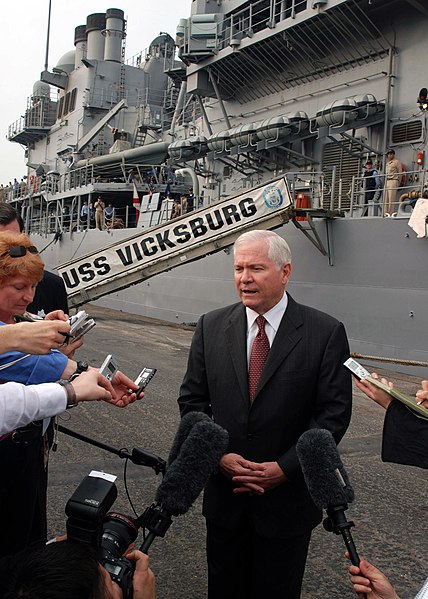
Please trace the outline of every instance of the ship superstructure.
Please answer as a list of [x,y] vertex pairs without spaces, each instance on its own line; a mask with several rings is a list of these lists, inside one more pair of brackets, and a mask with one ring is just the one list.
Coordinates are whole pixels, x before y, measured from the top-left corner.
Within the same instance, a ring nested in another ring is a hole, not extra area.
[[[352,189],[352,177],[362,175],[364,160],[370,155],[379,166],[385,165],[387,148],[395,147],[408,171],[422,171],[420,152],[425,150],[426,112],[415,103],[420,88],[425,86],[422,58],[425,54],[427,7],[419,1],[361,0],[262,0],[238,2],[230,0],[214,3],[200,0],[192,3],[192,16],[181,21],[177,30],[180,57],[187,65],[187,93],[192,96],[200,107],[201,116],[194,124],[197,137],[187,136],[186,141],[176,141],[170,148],[170,155],[186,160],[203,152],[205,159],[196,163],[200,173],[207,175],[205,184],[206,194],[213,200],[218,192],[227,195],[283,172],[322,172],[330,194],[310,189],[312,203],[326,207],[332,204],[348,211],[355,202],[354,194],[362,189]],[[421,76],[416,76],[418,63]]]
[[[428,363],[426,340],[428,291],[419,267],[426,261],[428,247],[426,218],[427,186],[426,154],[428,103],[428,78],[424,64],[427,46],[428,6],[420,0],[192,0],[189,16],[178,23],[175,40],[162,32],[146,52],[127,62],[124,58],[126,24],[119,8],[89,16],[86,25],[76,29],[74,52],[64,55],[52,73],[45,71],[36,84],[24,117],[9,128],[9,139],[25,145],[28,170],[26,185],[16,193],[9,191],[8,199],[21,209],[30,232],[44,236],[56,233],[60,240],[45,251],[45,260],[53,266],[74,260],[131,237],[136,232],[127,225],[150,230],[189,210],[204,209],[233,197],[251,197],[254,188],[285,177],[292,202],[279,232],[289,240],[295,256],[295,275],[288,287],[297,299],[331,313],[345,322],[354,352]],[[105,305],[178,322],[193,322],[204,312],[233,301],[232,258],[227,250],[161,274],[159,268],[148,274],[149,280],[119,292],[112,287]],[[125,230],[96,231],[80,219],[83,202],[91,203],[99,193],[122,213]],[[384,218],[387,150],[393,148],[403,167],[397,191],[395,218]],[[381,182],[368,202],[364,165],[370,157]],[[187,213],[173,225],[182,235],[185,227],[197,228],[198,213],[193,217]],[[165,270],[195,258],[183,251],[166,264]],[[207,245],[206,253],[225,249],[224,239]],[[422,212],[417,228],[408,227],[415,210]],[[205,255],[202,240],[196,257]],[[52,98],[52,89],[59,89],[59,97]],[[145,259],[139,246],[137,260]]]
[[[106,13],[96,13],[88,16],[86,24],[75,28],[74,49],[61,57],[51,72],[45,70],[35,84],[24,115],[9,127],[8,139],[26,146],[27,173],[26,186],[11,198],[23,204],[33,227],[45,210],[59,217],[66,206],[79,214],[83,200],[91,202],[94,195],[102,193],[106,202],[113,201],[117,207],[132,205],[132,179],[137,179],[143,191],[148,189],[149,177],[143,175],[149,169],[138,170],[143,166],[165,163],[168,145],[161,135],[170,128],[178,95],[180,78],[184,77],[183,63],[175,58],[174,40],[166,33],[159,34],[152,42],[147,50],[125,62],[126,21],[121,9],[108,9]],[[152,174],[154,183],[159,183],[159,171]]]

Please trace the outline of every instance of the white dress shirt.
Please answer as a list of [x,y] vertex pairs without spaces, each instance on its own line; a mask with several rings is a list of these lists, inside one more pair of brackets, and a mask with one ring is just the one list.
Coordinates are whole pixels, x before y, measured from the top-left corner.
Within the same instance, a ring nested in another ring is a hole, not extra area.
[[[288,303],[288,297],[286,291],[280,301],[272,308],[262,316],[266,319],[265,326],[265,331],[269,340],[269,344],[271,348]],[[247,325],[247,365],[249,365],[251,350],[253,342],[258,330],[258,326],[256,320],[259,314],[250,308],[246,307]]]

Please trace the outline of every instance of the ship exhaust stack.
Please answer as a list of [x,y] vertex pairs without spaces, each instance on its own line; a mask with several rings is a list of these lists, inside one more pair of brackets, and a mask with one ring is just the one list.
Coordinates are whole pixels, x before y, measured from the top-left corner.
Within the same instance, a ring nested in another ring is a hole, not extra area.
[[87,43],[87,54],[86,58],[89,60],[103,60],[104,58],[105,39],[103,35],[106,25],[106,17],[105,13],[95,13],[88,16],[86,25]]
[[86,58],[87,42],[86,25],[80,25],[75,28],[74,44],[75,46],[75,68],[78,68],[81,64],[82,59]]
[[124,37],[124,12],[121,10],[112,8],[107,10],[106,15],[106,27],[102,34],[105,36],[105,43],[104,60],[121,63],[122,61],[122,41]]

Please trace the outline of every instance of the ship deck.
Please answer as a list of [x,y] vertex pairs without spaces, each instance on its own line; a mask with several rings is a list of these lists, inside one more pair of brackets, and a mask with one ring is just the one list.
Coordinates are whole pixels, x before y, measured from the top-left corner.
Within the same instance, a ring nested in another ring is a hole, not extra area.
[[[146,391],[146,397],[125,410],[120,410],[102,403],[80,405],[78,409],[68,412],[61,424],[117,448],[141,447],[166,459],[179,421],[176,399],[185,369],[193,328],[91,305],[83,307],[98,324],[87,336],[78,356],[96,366],[101,364],[107,353],[112,353],[125,373],[134,378],[144,365],[159,369]],[[380,457],[383,410],[356,390],[352,423],[340,447],[342,458],[355,491],[356,499],[347,512],[348,520],[355,521],[353,536],[358,552],[371,560],[391,578],[400,597],[412,597],[423,583],[426,573],[426,532],[423,525],[427,509],[427,472],[421,469],[382,463]],[[206,572],[204,542],[204,523],[200,497],[188,514],[175,519],[164,539],[156,539],[150,549],[151,565],[156,574],[158,596],[164,599],[200,599],[206,595]],[[126,498],[122,477],[124,463],[120,458],[59,433],[58,452],[51,453],[48,515],[51,534],[65,532],[65,504],[82,478],[92,470],[102,470],[117,475],[118,497],[114,505],[114,510],[126,514],[132,513]],[[344,545],[341,538],[327,532],[320,526],[314,531],[304,582],[302,599],[350,599],[355,596],[348,582]],[[152,503],[160,478],[150,469],[129,464],[127,477],[130,495],[139,514]],[[413,395],[420,381],[417,377],[388,372],[399,388]]]

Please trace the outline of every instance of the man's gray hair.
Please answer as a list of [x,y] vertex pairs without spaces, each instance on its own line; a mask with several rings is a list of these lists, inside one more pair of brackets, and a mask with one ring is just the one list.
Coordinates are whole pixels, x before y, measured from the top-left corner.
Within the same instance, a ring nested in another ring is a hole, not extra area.
[[274,263],[278,270],[285,264],[293,262],[290,248],[287,242],[275,232],[268,230],[252,230],[244,233],[237,238],[234,245],[234,254],[236,250],[245,245],[250,243],[254,243],[264,241],[268,244],[268,257]]

